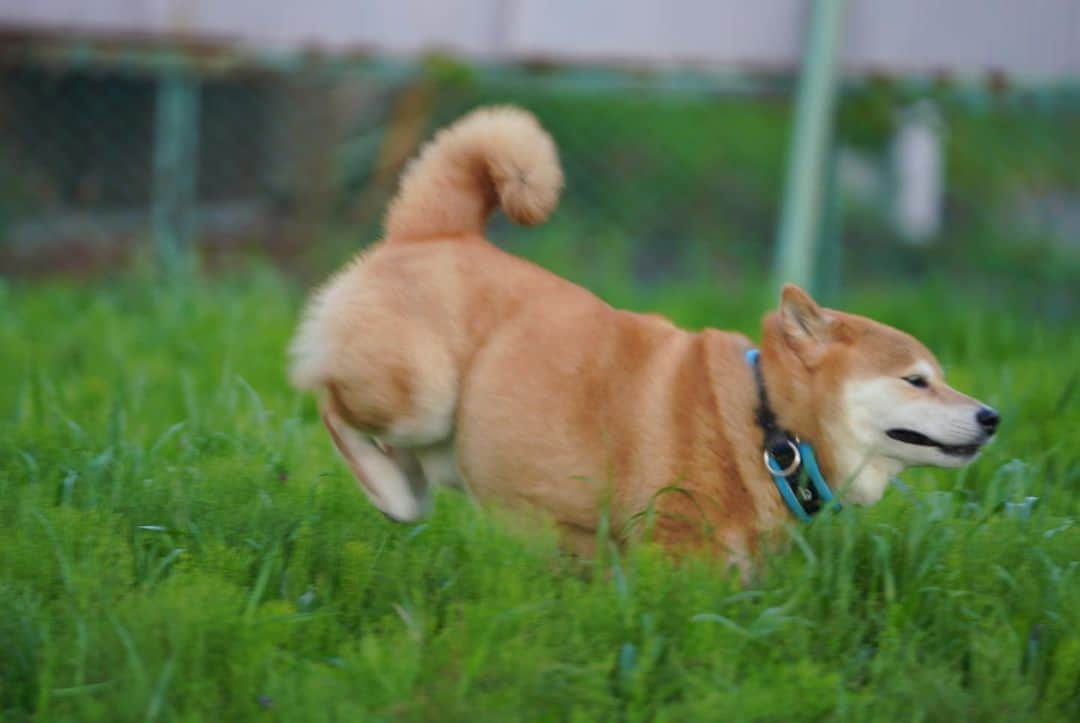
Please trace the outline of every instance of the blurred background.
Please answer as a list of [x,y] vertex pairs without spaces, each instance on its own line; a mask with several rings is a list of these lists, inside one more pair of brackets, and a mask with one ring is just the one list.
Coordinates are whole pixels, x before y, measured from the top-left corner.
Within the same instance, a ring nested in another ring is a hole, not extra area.
[[[0,720],[787,721],[1080,721],[1080,206],[1080,2],[1069,0],[0,0]],[[493,217],[489,234],[500,244],[584,285],[614,305],[660,312],[682,326],[733,329],[755,338],[780,281],[798,280],[829,303],[911,331],[939,356],[952,384],[998,409],[1004,421],[996,442],[964,470],[909,469],[878,505],[820,517],[744,587],[708,558],[673,566],[648,545],[622,552],[609,544],[610,520],[598,520],[596,561],[558,555],[553,536],[524,534],[455,493],[439,494],[428,521],[394,526],[366,501],[322,428],[315,399],[287,385],[285,352],[308,290],[379,235],[382,212],[404,164],[437,128],[481,103],[520,103],[554,134],[568,178],[561,205],[547,224],[525,230]]]
[[639,284],[703,273],[718,278],[795,278],[827,296],[868,281],[965,283],[992,296],[1008,285],[1050,316],[1069,316],[1077,303],[1080,254],[1080,7],[1072,0],[911,0],[848,0],[744,2],[713,0],[453,0],[221,2],[202,0],[4,0],[0,7],[0,273],[7,275],[95,274],[143,257],[165,265],[194,251],[205,268],[244,263],[257,255],[314,279],[379,234],[380,215],[403,164],[434,129],[482,102],[513,102],[533,110],[558,141],[568,180],[560,211],[540,229],[522,230],[496,219],[494,238],[586,283],[599,275],[626,274]]

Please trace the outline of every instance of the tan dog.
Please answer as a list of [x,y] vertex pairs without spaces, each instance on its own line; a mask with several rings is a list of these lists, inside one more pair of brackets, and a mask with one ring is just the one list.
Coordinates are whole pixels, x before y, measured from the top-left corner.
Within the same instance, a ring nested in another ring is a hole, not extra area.
[[[646,512],[657,540],[670,545],[705,544],[745,566],[765,534],[792,518],[763,464],[763,432],[754,419],[761,395],[745,355],[752,343],[742,335],[718,331],[686,332],[659,317],[614,309],[580,287],[498,249],[483,238],[485,220],[497,204],[516,222],[537,224],[553,211],[563,179],[553,141],[530,114],[511,108],[479,109],[439,133],[408,168],[386,218],[386,238],[351,262],[314,295],[292,346],[292,382],[320,394],[322,417],[332,439],[374,505],[396,521],[415,521],[426,511],[434,484],[465,488],[479,502],[539,510],[554,519],[571,546],[588,548],[603,513],[623,533]],[[903,332],[864,318],[821,308],[803,291],[789,284],[783,291],[780,309],[764,318],[760,359],[764,386],[780,426],[813,444],[822,472],[845,501],[866,504],[879,500],[891,476],[910,464],[954,466],[969,462],[994,432],[997,414],[946,385],[939,364],[924,346]]]

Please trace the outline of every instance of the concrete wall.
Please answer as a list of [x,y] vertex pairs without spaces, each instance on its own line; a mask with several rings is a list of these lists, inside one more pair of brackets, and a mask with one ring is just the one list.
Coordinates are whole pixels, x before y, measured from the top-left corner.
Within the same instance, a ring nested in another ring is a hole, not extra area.
[[[404,55],[439,48],[479,59],[539,59],[566,62],[680,63],[790,70],[798,59],[811,0],[137,0],[0,0],[0,25],[15,28],[116,34],[179,35],[236,42],[267,49],[324,48],[330,50],[350,49]],[[1080,76],[1080,0],[849,0],[843,63],[848,72],[885,71],[978,73],[1001,70],[1020,78],[1051,79]]]

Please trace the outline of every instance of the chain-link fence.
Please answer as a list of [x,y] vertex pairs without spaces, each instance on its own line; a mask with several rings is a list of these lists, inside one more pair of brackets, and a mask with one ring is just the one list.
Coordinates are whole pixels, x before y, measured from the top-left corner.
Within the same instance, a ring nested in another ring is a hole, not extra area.
[[[260,62],[205,53],[46,46],[31,41],[9,46],[0,58],[0,265],[8,273],[99,265],[153,245],[155,234],[176,233],[208,255],[253,248],[282,259],[321,258],[329,262],[377,236],[381,212],[402,166],[434,129],[479,103],[511,101],[532,109],[557,139],[568,182],[558,214],[543,228],[521,232],[496,219],[491,233],[512,246],[524,237],[584,265],[609,262],[615,252],[642,278],[695,268],[766,268],[773,244],[786,160],[793,80],[773,77],[737,78],[685,73],[634,74],[550,68],[476,68],[443,59],[407,67],[343,58],[294,58]],[[881,79],[847,84],[839,107],[829,233],[843,240],[843,264],[850,274],[913,272],[942,263],[1030,276],[1039,285],[1075,286],[1080,230],[1080,109],[1075,91],[1013,88],[999,82],[970,86]],[[931,157],[929,190],[922,190],[922,230],[913,235],[899,212],[908,191],[901,139],[915,116]],[[187,146],[173,138],[186,115],[191,137]],[[169,97],[163,88],[179,79],[190,92]],[[191,193],[174,194],[186,171]],[[163,107],[179,114],[170,127]]]

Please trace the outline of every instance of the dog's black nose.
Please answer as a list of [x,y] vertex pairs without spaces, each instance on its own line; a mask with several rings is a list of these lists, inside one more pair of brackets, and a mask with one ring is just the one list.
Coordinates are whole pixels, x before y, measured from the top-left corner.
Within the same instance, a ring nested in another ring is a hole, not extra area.
[[987,407],[982,407],[976,414],[976,420],[986,433],[990,435],[994,434],[1000,421],[1000,415],[994,409]]

